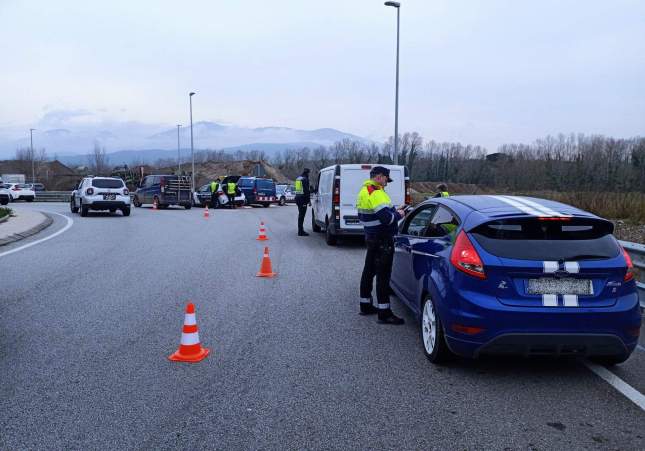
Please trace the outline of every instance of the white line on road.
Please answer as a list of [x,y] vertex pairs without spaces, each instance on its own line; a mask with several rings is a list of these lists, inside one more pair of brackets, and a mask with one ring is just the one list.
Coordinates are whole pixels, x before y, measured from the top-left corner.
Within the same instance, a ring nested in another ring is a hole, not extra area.
[[585,362],[585,365],[598,376],[602,378],[631,401],[641,408],[641,410],[645,411],[645,396],[603,366],[590,362]]
[[45,241],[49,240],[63,233],[67,230],[73,225],[74,221],[69,217],[61,214],[48,211],[47,214],[54,214],[62,217],[67,220],[67,224],[60,230],[44,238],[29,243],[11,250],[1,253],[0,254],[0,258],[5,256],[19,251],[41,243]]

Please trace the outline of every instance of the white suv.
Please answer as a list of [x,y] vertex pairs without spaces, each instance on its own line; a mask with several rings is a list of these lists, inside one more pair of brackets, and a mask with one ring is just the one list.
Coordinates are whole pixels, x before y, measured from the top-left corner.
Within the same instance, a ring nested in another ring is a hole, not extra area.
[[112,214],[119,208],[124,216],[129,216],[131,209],[129,192],[123,180],[118,177],[97,177],[89,176],[82,179],[71,194],[70,201],[70,208],[73,214],[79,212],[84,217],[88,215],[89,210],[109,210]]

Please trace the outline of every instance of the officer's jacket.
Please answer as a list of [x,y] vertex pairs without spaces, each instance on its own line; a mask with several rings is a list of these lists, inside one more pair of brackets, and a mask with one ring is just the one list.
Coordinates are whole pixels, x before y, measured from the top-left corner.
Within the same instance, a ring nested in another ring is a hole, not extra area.
[[210,187],[211,193],[215,193],[217,191],[218,187],[218,183],[216,182],[211,182]]
[[227,194],[231,195],[236,193],[236,184],[232,182],[228,182],[230,183],[227,183]]
[[359,219],[364,227],[364,230],[367,238],[374,237],[393,237],[397,232],[398,222],[402,217],[391,204],[391,200],[389,196],[379,184],[370,179],[365,181],[357,199],[357,207]]
[[309,180],[307,176],[301,175],[296,178],[295,185],[295,190],[296,200],[305,203],[310,203],[310,191]]

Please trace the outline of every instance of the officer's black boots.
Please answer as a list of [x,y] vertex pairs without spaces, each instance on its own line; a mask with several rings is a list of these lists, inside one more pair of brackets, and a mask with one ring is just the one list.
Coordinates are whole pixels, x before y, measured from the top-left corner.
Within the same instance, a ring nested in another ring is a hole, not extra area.
[[360,306],[360,310],[359,314],[362,315],[367,315],[376,314],[378,311],[378,309],[372,305],[371,304],[361,303]]
[[309,236],[309,234],[307,232],[303,231],[299,231],[298,234],[298,236]]
[[396,316],[390,310],[383,312],[379,312],[378,318],[378,322],[383,324],[401,325],[405,323],[404,319]]

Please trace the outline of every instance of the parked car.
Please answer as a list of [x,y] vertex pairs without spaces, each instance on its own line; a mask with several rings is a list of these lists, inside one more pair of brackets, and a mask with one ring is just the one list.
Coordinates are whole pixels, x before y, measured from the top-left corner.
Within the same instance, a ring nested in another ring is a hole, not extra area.
[[200,207],[204,207],[209,204],[210,206],[212,194],[211,196],[210,182],[209,184],[203,185],[195,191],[193,193],[193,206]]
[[219,181],[217,196],[214,203],[214,208],[220,208],[228,204],[228,197],[225,193],[227,192],[227,188],[228,182],[236,184],[235,206],[241,206],[246,204],[246,197],[242,191],[237,184],[241,177],[237,175],[230,175],[228,176],[222,177]]
[[276,196],[278,200],[279,205],[283,206],[289,203],[295,203],[295,190],[293,186],[294,185],[278,184],[276,186]]
[[44,184],[40,183],[28,183],[30,184],[26,184],[36,192],[46,191]]
[[171,205],[179,205],[187,209],[192,208],[192,194],[190,177],[186,176],[170,175],[147,175],[142,180],[138,188],[133,195],[133,202],[136,208],[146,204],[157,204],[158,208],[166,208]]
[[237,183],[240,189],[245,196],[247,206],[248,205],[261,205],[264,207],[269,207],[271,203],[277,203],[276,190],[275,182],[271,179],[255,177],[240,177]]
[[390,287],[418,319],[424,354],[433,362],[439,362],[454,354],[467,357],[495,354],[588,356],[604,364],[616,364],[626,360],[638,344],[641,318],[632,261],[613,236],[613,224],[609,221],[571,206],[538,198],[482,195],[430,199],[415,207],[400,223],[396,242]]
[[[323,168],[319,173],[312,191],[312,229],[316,232],[325,232],[327,245],[335,245],[339,236],[356,235],[364,235],[363,227],[359,220],[356,205],[357,196],[365,181],[370,178],[370,172],[374,164],[339,164]],[[399,207],[411,204],[409,179],[406,167],[395,165],[380,165],[389,169],[392,182],[388,184],[385,190],[391,198],[393,205]]]
[[11,200],[11,194],[8,188],[9,184],[0,184],[0,205],[7,205]]
[[130,198],[129,192],[123,180],[117,177],[93,177],[89,176],[82,179],[71,194],[70,199],[70,209],[72,213],[80,213],[82,217],[87,216],[90,210],[107,210],[113,213],[119,208],[124,216],[129,216],[131,211]]
[[25,184],[13,183],[3,185],[10,191],[11,201],[24,200],[28,202],[32,202],[35,198],[35,193],[33,189],[29,185]]

